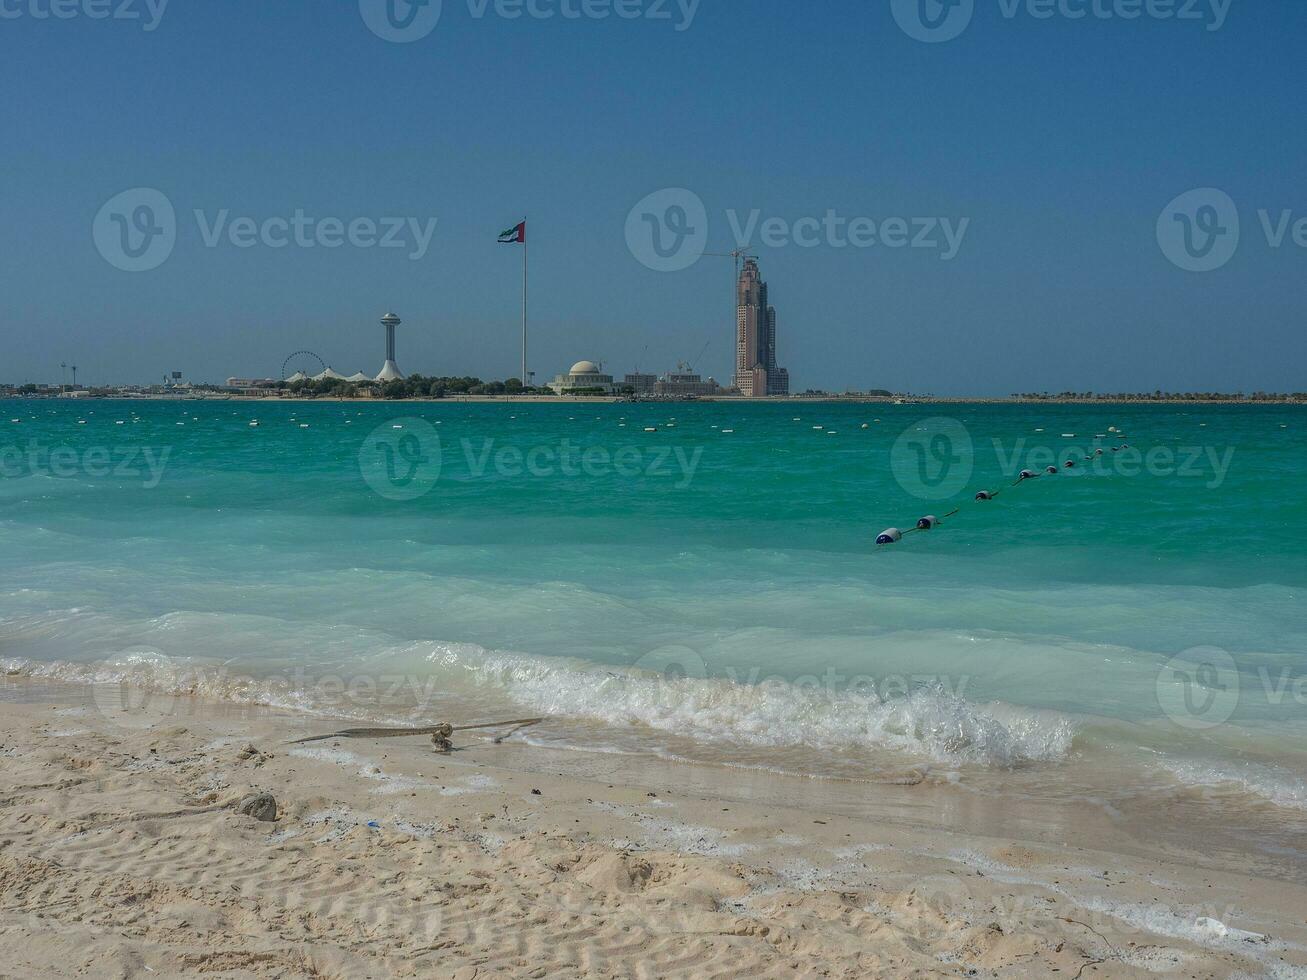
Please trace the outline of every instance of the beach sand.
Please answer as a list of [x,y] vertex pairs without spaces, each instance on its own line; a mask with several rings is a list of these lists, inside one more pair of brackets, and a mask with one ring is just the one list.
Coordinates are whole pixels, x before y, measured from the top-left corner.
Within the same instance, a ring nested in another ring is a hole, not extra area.
[[[1054,841],[1021,823],[1009,837],[939,831],[940,807],[965,826],[969,804],[964,791],[891,784],[856,787],[868,807],[823,809],[820,783],[717,769],[545,749],[467,732],[452,755],[436,755],[428,739],[334,739],[297,747],[288,741],[335,726],[291,713],[166,700],[133,704],[83,689],[16,684],[0,708],[0,977],[619,977],[1298,976],[1307,964],[1307,889],[1291,881],[1205,864],[1200,850],[1154,856],[1084,847],[1069,814],[1060,815]],[[240,814],[230,804],[260,790],[275,796],[279,817],[271,822]],[[1083,840],[1102,840],[1101,828],[1086,827]]]

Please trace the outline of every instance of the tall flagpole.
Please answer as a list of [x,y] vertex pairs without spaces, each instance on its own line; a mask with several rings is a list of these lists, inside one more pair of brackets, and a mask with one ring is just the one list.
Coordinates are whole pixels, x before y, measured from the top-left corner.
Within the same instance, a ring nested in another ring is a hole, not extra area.
[[524,216],[523,223],[523,270],[522,293],[522,369],[521,382],[524,389],[529,385],[529,377],[527,367],[527,295],[528,273],[528,250],[529,246],[526,239],[526,231],[525,226],[526,220]]

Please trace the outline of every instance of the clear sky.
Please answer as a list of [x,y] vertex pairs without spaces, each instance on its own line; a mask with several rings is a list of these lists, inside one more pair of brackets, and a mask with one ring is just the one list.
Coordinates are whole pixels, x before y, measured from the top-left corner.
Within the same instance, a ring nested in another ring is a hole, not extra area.
[[[992,0],[979,0],[956,38],[925,44],[899,26],[917,1],[835,0],[702,0],[691,15],[673,0],[613,0],[638,17],[595,17],[607,0],[534,0],[539,17],[475,0],[445,0],[431,33],[403,44],[379,37],[374,0],[171,0],[161,12],[140,0],[0,0],[3,291],[0,301],[0,381],[59,381],[61,361],[80,365],[79,382],[150,381],[175,368],[196,381],[276,374],[287,353],[309,347],[344,374],[381,368],[384,311],[400,313],[399,366],[409,372],[505,378],[519,373],[520,246],[496,245],[498,232],[529,216],[534,370],[541,381],[586,357],[614,372],[666,370],[686,358],[725,381],[732,374],[733,262],[707,255],[680,272],[651,270],[628,247],[627,218],[639,200],[663,188],[686,188],[704,203],[709,253],[737,247],[729,213],[773,221],[770,241],[752,237],[778,316],[779,353],[796,389],[857,387],[990,396],[1030,390],[1307,390],[1307,233],[1270,242],[1257,211],[1266,209],[1273,229],[1307,217],[1306,5],[1299,0]],[[406,248],[235,246],[226,231],[235,219],[292,219],[298,210],[310,218],[437,220],[426,252],[406,229]],[[97,249],[96,217],[115,194],[140,187],[158,190],[176,210],[176,245],[152,271],[122,272]],[[1175,197],[1198,187],[1225,192],[1241,219],[1238,248],[1211,271],[1182,270],[1158,241],[1159,218]],[[895,218],[967,221],[958,249],[890,247]],[[814,228],[826,216],[875,221],[876,244],[846,245]],[[924,0],[926,17],[966,15]],[[226,211],[228,224],[212,246],[204,240]],[[102,9],[141,18],[91,17]],[[47,17],[52,2],[72,17]]]

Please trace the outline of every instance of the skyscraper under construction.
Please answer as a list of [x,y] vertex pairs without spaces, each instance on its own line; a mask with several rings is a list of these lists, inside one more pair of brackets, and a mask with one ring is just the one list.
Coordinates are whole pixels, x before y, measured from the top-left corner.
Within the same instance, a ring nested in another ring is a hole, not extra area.
[[767,284],[762,281],[756,259],[747,258],[737,283],[737,352],[734,385],[744,396],[789,395],[789,379],[787,370],[777,366],[776,349],[776,310],[768,304]]

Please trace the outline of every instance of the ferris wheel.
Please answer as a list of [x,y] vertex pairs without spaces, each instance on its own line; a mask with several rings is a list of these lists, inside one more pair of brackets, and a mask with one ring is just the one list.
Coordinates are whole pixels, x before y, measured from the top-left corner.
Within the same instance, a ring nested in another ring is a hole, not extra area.
[[[301,350],[293,353],[284,360],[280,376],[283,380],[291,377],[297,373],[301,373],[310,377],[326,370],[327,366],[324,360],[313,351]],[[317,363],[317,368],[313,370],[313,362]]]

